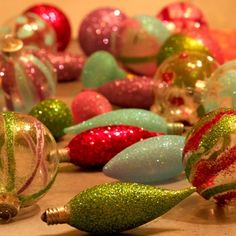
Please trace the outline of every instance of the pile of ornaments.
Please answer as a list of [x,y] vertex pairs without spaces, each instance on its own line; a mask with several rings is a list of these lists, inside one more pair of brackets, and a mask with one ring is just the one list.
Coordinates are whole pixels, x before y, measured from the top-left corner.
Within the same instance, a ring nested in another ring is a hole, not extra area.
[[[229,42],[228,33],[210,29],[201,10],[189,3],[177,2],[164,7],[156,16],[140,15],[131,18],[117,8],[106,7],[95,9],[84,18],[79,27],[78,36],[78,44],[83,53],[76,55],[64,51],[72,39],[69,21],[65,14],[57,7],[43,4],[30,7],[21,15],[0,27],[0,48],[1,108],[0,121],[2,129],[0,133],[1,149],[4,155],[0,163],[0,173],[3,177],[0,198],[0,219],[7,220],[17,215],[20,208],[34,203],[50,189],[56,177],[59,162],[70,162],[84,169],[103,169],[104,174],[129,183],[120,182],[100,185],[80,193],[62,208],[48,209],[42,216],[42,220],[49,224],[66,223],[87,232],[102,234],[119,232],[139,226],[163,214],[195,191],[206,199],[214,198],[218,205],[234,204],[236,200],[235,180],[236,172],[235,136],[236,130],[236,61],[232,61],[236,56],[228,47],[235,42]],[[82,90],[74,97],[70,109],[64,102],[54,98],[57,82],[73,81],[82,84]],[[192,187],[181,190],[167,190],[144,184],[159,184],[179,176],[184,171]],[[66,147],[58,150],[56,143],[66,134],[74,135]],[[22,151],[27,158],[27,162],[22,165]],[[185,139],[184,131],[191,127]],[[143,213],[148,209],[148,215]]]

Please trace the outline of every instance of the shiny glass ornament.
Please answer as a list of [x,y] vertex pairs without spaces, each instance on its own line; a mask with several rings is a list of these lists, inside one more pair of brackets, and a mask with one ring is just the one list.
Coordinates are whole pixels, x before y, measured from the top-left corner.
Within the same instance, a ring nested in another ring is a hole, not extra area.
[[29,46],[33,48],[37,48],[39,49],[43,48],[48,50],[55,51],[56,49],[56,35],[54,30],[47,22],[42,19],[37,15],[33,13],[27,13],[20,15],[12,19],[0,26],[0,36],[1,38],[9,34],[16,38],[22,40],[25,46]]
[[185,167],[185,172],[187,177],[191,184],[197,188],[197,192],[206,199],[210,199],[213,198],[218,205],[236,204],[236,144],[235,140],[236,134],[236,110],[232,109],[225,109],[221,108],[213,111],[205,115],[202,119],[198,121],[188,134],[183,151],[183,163]]
[[170,35],[170,34],[164,25],[159,20],[154,17],[150,16],[141,15],[133,18],[127,19],[122,25],[116,36],[114,37],[113,44],[113,50],[114,54],[125,66],[125,67],[134,72],[143,75],[152,76],[155,72],[157,68],[156,56],[161,46]]
[[103,51],[99,51],[94,53],[89,57],[84,65],[81,76],[81,82],[84,87],[89,88],[95,88],[100,86],[110,81],[118,79],[123,79],[128,74],[122,69],[121,69],[117,63],[115,58],[110,53]]
[[23,46],[22,41],[16,39],[11,37],[7,37],[1,42],[0,49],[0,68],[1,88],[2,98],[3,100],[0,109],[3,110],[11,110],[19,112],[29,112],[34,105],[40,101],[50,97],[55,94],[56,86],[56,75],[54,71],[53,67],[49,61],[45,58],[40,57],[37,53],[37,50],[22,48]]
[[71,125],[72,123],[72,117],[71,112],[69,108],[64,102],[57,99],[46,99],[33,106],[29,114],[35,117],[39,120],[49,129],[53,136],[57,139],[64,135],[64,133],[63,129]]
[[205,84],[205,80],[210,77],[213,72],[218,68],[218,64],[212,57],[202,53],[192,52],[184,52],[173,56],[163,62],[159,68],[154,78],[154,84],[155,102],[151,109],[155,112],[164,117],[170,122],[181,122],[187,125],[192,125],[197,122],[200,116],[204,114],[202,107],[201,100]]
[[221,107],[236,108],[236,60],[232,61],[230,61],[220,66],[205,82],[205,86],[201,102],[204,108],[205,112],[208,112]]
[[70,23],[68,18],[63,11],[55,6],[47,4],[38,4],[31,6],[25,10],[25,13],[32,13],[36,14],[42,18],[49,25],[54,29],[56,36],[56,41],[55,43],[58,50],[61,51],[65,50],[69,43],[71,38],[71,28]]
[[59,150],[59,155],[62,162],[67,161],[79,166],[83,168],[101,168],[112,158],[118,153],[129,146],[135,143],[151,137],[162,135],[159,133],[145,130],[141,128],[133,126],[121,125],[112,125],[110,126],[97,127],[83,132],[75,136],[64,149]]
[[127,17],[121,10],[117,8],[107,7],[102,7],[94,10],[87,15],[82,21],[79,27],[78,36],[79,45],[87,56],[97,51],[103,50],[106,51],[111,52],[111,43],[112,39],[116,34],[119,30],[122,23]]
[[[0,167],[0,219],[7,221],[18,214],[19,209],[33,204],[45,194],[51,187],[55,179],[58,165],[57,150],[56,143],[49,131],[41,122],[31,116],[23,114],[10,112],[0,113],[0,140],[1,144]],[[54,154],[51,153],[53,149]],[[50,158],[48,157],[50,153]]]
[[202,28],[207,28],[208,24],[203,13],[198,7],[193,4],[189,2],[187,2],[177,1],[164,6],[158,13],[157,16],[166,26],[170,32],[181,32],[184,30],[190,30]]
[[111,159],[103,168],[103,172],[110,177],[118,179],[123,181],[145,183],[159,183],[170,179],[175,177],[181,173],[183,169],[181,158],[184,144],[184,137],[175,135],[165,135],[157,137],[149,138],[143,141],[134,144],[128,147],[120,152]]
[[127,230],[137,227],[150,221],[164,214],[180,202],[189,196],[195,191],[194,188],[188,188],[180,190],[170,190],[159,188],[152,186],[133,183],[109,183],[95,186],[80,193],[71,199],[64,207],[52,208],[47,209],[40,218],[49,225],[56,224],[62,224],[66,223],[80,230],[95,234],[105,235],[118,233]]

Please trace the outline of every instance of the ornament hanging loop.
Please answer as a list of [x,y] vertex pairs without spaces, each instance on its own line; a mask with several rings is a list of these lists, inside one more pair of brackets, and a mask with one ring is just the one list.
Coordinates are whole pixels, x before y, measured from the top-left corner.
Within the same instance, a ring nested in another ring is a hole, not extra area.
[[0,50],[5,53],[13,53],[18,51],[22,49],[24,45],[22,40],[16,38],[9,34],[6,35],[1,39],[0,44]]

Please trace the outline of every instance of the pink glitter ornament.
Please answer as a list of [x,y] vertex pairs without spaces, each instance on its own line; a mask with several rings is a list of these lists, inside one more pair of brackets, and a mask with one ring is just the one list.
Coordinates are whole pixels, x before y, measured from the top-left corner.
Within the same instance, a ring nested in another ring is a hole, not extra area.
[[105,7],[103,8],[99,8],[89,13],[83,20],[79,28],[78,39],[80,46],[87,56],[98,50],[103,50],[111,52],[111,40],[115,33],[116,34],[123,20],[127,18],[123,12],[116,8]]
[[102,95],[94,91],[87,90],[89,91],[84,91],[78,94],[73,100],[71,106],[73,118],[76,123],[79,123],[95,116],[98,115],[108,112],[112,111],[112,107],[108,100]]
[[178,33],[183,31],[184,30],[192,30],[202,28],[208,28],[208,25],[202,12],[199,8],[192,4],[187,2],[173,2],[175,3],[171,3],[163,8],[157,15],[158,18],[167,26],[168,30],[174,33]]

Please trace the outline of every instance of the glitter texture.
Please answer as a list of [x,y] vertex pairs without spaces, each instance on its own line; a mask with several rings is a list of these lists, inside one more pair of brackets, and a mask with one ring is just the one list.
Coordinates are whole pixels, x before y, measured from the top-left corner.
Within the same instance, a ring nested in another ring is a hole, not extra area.
[[147,131],[137,127],[121,125],[112,125],[114,126],[109,126],[94,128],[77,135],[70,142],[68,146],[69,150],[69,156],[72,163],[84,168],[99,168],[103,167],[106,163],[118,153],[129,146],[137,142],[150,137],[161,135],[160,133],[153,132]]
[[183,169],[181,158],[184,144],[184,137],[180,136],[172,135],[164,135],[164,136],[149,138],[146,140],[134,144],[120,152],[113,158],[104,166],[103,171],[108,176],[124,181],[144,183],[156,183],[168,180],[175,177],[181,173]]
[[153,104],[154,100],[154,96],[153,87],[154,83],[152,78],[146,77],[142,77],[130,75],[128,75],[125,79],[121,80],[117,80],[109,82],[98,88],[97,91],[104,95],[112,104],[123,107],[134,108],[140,108],[149,109],[152,104]]
[[236,110],[230,109],[225,109],[221,108],[208,114],[194,126],[187,138],[183,153],[183,160],[185,167],[186,174],[189,180],[201,195],[207,199],[214,198],[218,204],[222,205],[227,204],[235,204],[236,200],[235,198],[236,186],[236,148],[235,143],[236,125]]
[[68,223],[73,226],[83,231],[99,234],[117,233],[126,230],[131,229],[146,223],[160,216],[165,213],[184,199],[193,193],[194,189],[190,188],[179,190],[167,190],[158,188],[151,186],[132,183],[112,183],[108,184],[99,185],[82,192],[76,196],[65,206],[68,207],[70,212]]
[[71,104],[71,108],[74,122],[79,123],[86,120],[98,115],[108,112],[112,111],[112,106],[108,100],[101,94],[94,91],[81,91],[77,96],[73,98],[73,100]]
[[65,133],[71,133],[76,134],[89,129],[101,126],[122,124],[140,127],[145,129],[154,131],[159,132],[167,133],[167,124],[165,120],[161,117],[157,115],[152,112],[141,109],[118,109],[120,110],[113,111],[99,115],[95,117],[76,125],[69,127],[64,130]]
[[71,125],[72,123],[72,116],[70,110],[67,105],[63,102],[57,99],[48,99],[41,102],[34,106],[30,112],[30,116],[31,115],[35,117],[39,120],[50,130],[52,134],[55,138],[59,138],[64,135],[63,129]]

